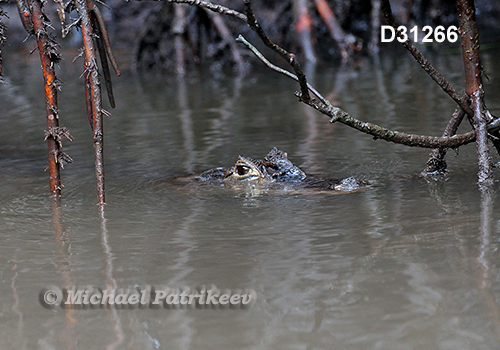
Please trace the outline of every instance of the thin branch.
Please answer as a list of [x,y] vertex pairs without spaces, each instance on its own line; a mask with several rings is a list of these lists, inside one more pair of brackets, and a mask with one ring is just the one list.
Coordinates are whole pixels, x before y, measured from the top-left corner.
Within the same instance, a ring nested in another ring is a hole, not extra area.
[[299,63],[296,59],[295,55],[290,53],[284,49],[272,42],[270,38],[266,34],[256,19],[251,4],[251,0],[243,0],[246,11],[246,15],[221,5],[214,4],[208,1],[196,0],[167,0],[168,2],[175,3],[183,3],[197,6],[216,12],[237,18],[247,23],[252,30],[256,32],[266,46],[267,46],[276,52],[286,60],[293,68],[299,80],[298,79],[304,101],[309,98],[309,90],[307,86],[307,80],[305,75],[303,72]]
[[291,65],[295,72],[297,76],[301,91],[301,97],[305,102],[310,99],[309,90],[307,85],[307,81],[306,76],[302,70],[301,67],[294,54],[290,53],[289,52],[273,42],[267,35],[262,28],[258,22],[254,14],[251,4],[251,0],[243,0],[246,10],[246,14],[248,19],[247,22],[251,29],[256,32],[264,44],[280,55],[282,57]]
[[247,16],[237,11],[233,10],[221,5],[214,4],[208,1],[198,0],[167,0],[167,2],[176,3],[183,3],[196,6],[202,7],[218,13],[234,17],[248,23]]
[[[299,82],[298,77],[294,74],[273,64],[259,52],[257,48],[250,43],[240,34],[235,40],[243,44],[255,54],[259,60],[261,60],[267,67],[296,81]],[[306,83],[309,90],[316,96],[325,104],[330,102],[320,94],[313,86],[308,83]]]
[[439,137],[423,135],[408,134],[403,132],[395,131],[386,128],[369,122],[364,122],[352,117],[346,112],[339,108],[331,105],[323,105],[317,101],[311,99],[310,103],[306,103],[331,118],[330,122],[337,122],[347,125],[364,133],[374,136],[374,139],[382,139],[386,141],[413,147],[430,148],[446,147],[447,148],[456,148],[474,141],[476,139],[474,130],[465,134],[455,135],[451,137]]
[[[305,101],[302,98],[301,93],[297,93],[298,97],[305,103],[331,118],[330,122],[339,122],[352,127],[364,133],[374,136],[375,139],[381,139],[395,143],[402,144],[413,147],[434,148],[442,147],[451,148],[456,148],[471,142],[475,141],[475,131],[465,134],[448,137],[437,137],[422,135],[409,134],[402,132],[391,130],[372,123],[364,122],[352,117],[346,112],[339,108],[334,106],[318,92],[314,87],[307,83],[308,88],[320,101],[312,99]],[[243,36],[239,35],[236,40],[242,43],[250,49],[267,67],[298,82],[297,76],[292,73],[274,65],[267,60],[257,49],[246,40]]]

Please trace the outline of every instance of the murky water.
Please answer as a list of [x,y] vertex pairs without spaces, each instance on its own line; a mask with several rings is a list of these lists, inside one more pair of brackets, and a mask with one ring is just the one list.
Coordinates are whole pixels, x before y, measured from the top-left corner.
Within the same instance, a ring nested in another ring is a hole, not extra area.
[[[329,119],[298,103],[293,95],[295,83],[262,68],[244,79],[196,76],[181,84],[169,77],[152,74],[136,76],[127,71],[115,82],[117,107],[105,121],[107,203],[103,220],[96,205],[91,134],[85,115],[80,63],[72,64],[68,53],[59,74],[66,83],[60,95],[62,124],[70,129],[76,140],[63,143],[75,162],[63,171],[64,194],[60,211],[52,208],[48,192],[42,87],[36,56],[25,59],[26,54],[13,52],[5,60],[8,85],[0,87],[0,226],[1,230],[0,259],[0,349],[485,349],[497,349],[500,339],[499,202],[483,208],[476,182],[475,150],[473,144],[449,155],[450,176],[441,181],[425,181],[416,175],[425,167],[428,151],[376,141],[344,126],[327,124]],[[378,63],[361,59],[356,68],[320,68],[310,77],[320,91],[355,116],[402,131],[440,135],[455,105],[400,51]],[[247,310],[176,310],[166,309],[86,310],[44,309],[38,301],[39,291],[46,286],[125,286],[144,285],[187,287],[213,284],[219,288],[255,290],[257,302]],[[308,172],[334,178],[355,175],[374,184],[368,191],[346,195],[263,193],[208,186],[177,186],[165,180],[217,166],[231,166],[239,154],[256,158],[264,156],[274,145],[288,152],[290,159]],[[494,114],[500,113],[500,73],[499,50],[484,51],[484,66],[491,79],[486,84],[488,106]],[[457,86],[464,86],[459,55],[431,54],[435,66]]]

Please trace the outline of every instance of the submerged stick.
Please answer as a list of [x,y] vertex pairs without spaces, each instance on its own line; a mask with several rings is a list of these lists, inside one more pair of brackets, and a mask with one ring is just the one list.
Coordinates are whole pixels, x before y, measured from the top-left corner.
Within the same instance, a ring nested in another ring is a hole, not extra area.
[[[427,167],[421,172],[421,176],[424,176],[436,174],[445,174],[447,171],[447,164],[444,158],[445,158],[447,152],[447,148],[443,147],[434,149],[431,153],[430,157],[427,162]],[[445,137],[450,137],[456,134],[458,128],[462,121],[465,116],[465,112],[459,107],[457,107],[454,112],[445,129],[442,136]]]

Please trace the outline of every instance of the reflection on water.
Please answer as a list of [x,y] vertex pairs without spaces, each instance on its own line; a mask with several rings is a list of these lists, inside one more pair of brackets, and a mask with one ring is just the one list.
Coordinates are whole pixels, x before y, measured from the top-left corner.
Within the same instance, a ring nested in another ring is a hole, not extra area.
[[[91,137],[84,110],[82,81],[69,59],[62,64],[60,76],[66,83],[60,95],[62,124],[70,129],[76,140],[64,143],[67,151],[76,161],[63,171],[64,196],[60,207],[50,201],[45,160],[42,84],[32,77],[40,76],[37,63],[14,51],[4,63],[8,85],[0,87],[0,223],[2,230],[0,281],[0,349],[363,349],[496,349],[500,340],[500,323],[498,258],[500,219],[495,193],[478,194],[473,145],[448,156],[451,173],[447,178],[431,182],[415,176],[424,168],[428,152],[373,140],[341,125],[328,125],[328,120],[294,99],[295,83],[266,71],[256,71],[251,77],[216,80],[201,75],[184,83],[162,76],[125,74],[116,81],[117,108],[106,122],[107,205],[100,211],[96,205]],[[387,57],[378,62],[361,60],[356,68],[317,70],[310,79],[328,98],[356,116],[402,131],[440,135],[455,106],[408,58]],[[92,285],[105,288],[166,284],[175,287],[209,284],[228,289],[249,288],[257,291],[257,303],[248,310],[99,310],[43,309],[38,302],[38,291],[49,284],[61,287]],[[258,158],[275,146],[288,152],[289,159],[309,172],[332,178],[357,176],[374,184],[368,191],[344,195],[256,192],[212,186],[180,186],[168,181],[174,177],[233,164],[238,154]],[[490,80],[486,88],[490,110],[499,110],[500,79],[497,52],[484,52]],[[462,85],[460,57],[434,55],[433,62],[457,87]]]

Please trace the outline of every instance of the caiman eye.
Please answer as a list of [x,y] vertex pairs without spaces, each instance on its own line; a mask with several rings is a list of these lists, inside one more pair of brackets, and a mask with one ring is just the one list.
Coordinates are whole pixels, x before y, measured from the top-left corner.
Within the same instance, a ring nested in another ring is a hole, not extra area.
[[242,165],[237,165],[236,167],[236,171],[238,175],[242,176],[247,174],[249,172],[250,168]]

